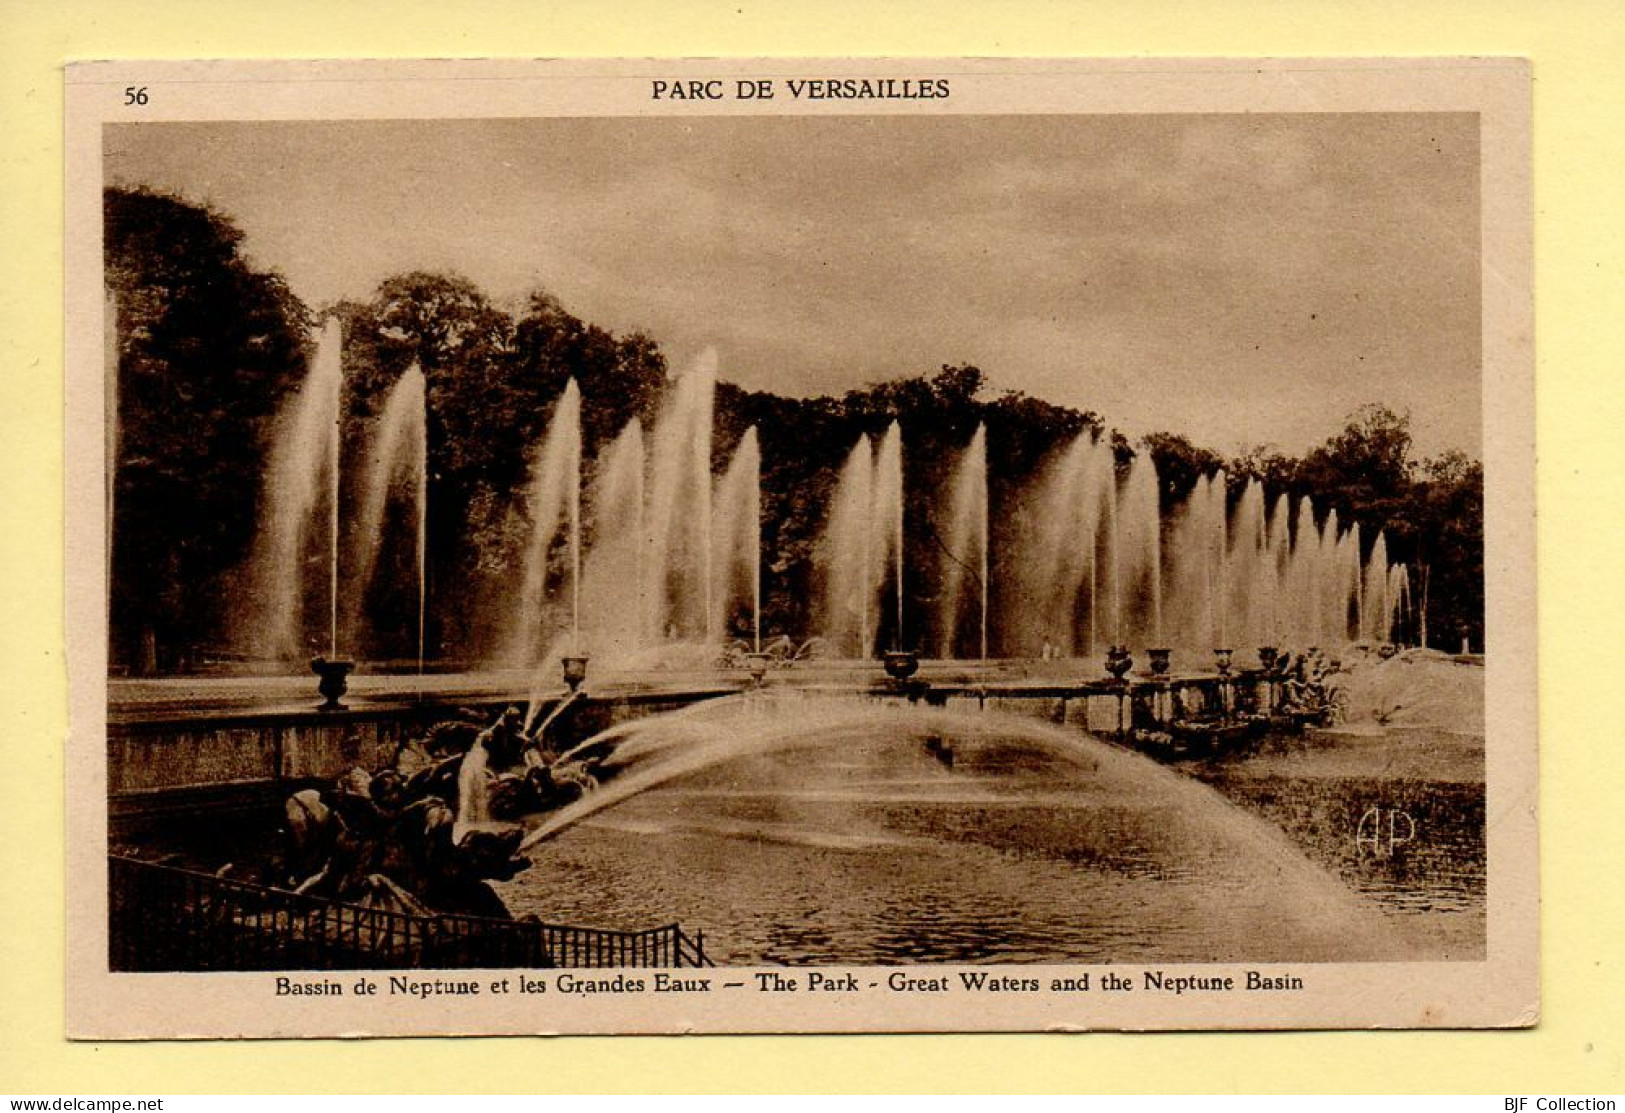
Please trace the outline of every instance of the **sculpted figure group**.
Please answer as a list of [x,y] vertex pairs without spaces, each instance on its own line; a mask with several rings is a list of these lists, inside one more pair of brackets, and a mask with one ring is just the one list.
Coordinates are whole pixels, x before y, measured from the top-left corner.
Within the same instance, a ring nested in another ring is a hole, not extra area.
[[562,807],[597,786],[591,763],[560,760],[539,737],[525,733],[520,709],[510,706],[488,726],[478,713],[466,710],[401,743],[391,762],[374,771],[352,768],[327,789],[301,789],[285,801],[285,847],[275,884],[300,892],[360,904],[422,914],[451,912],[507,918],[510,913],[487,882],[510,879],[531,863],[517,852],[524,833],[521,817]]

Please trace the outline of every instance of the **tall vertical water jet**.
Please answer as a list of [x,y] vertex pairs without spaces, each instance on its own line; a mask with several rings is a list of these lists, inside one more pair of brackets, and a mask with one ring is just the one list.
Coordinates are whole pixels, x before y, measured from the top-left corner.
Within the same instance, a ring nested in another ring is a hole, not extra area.
[[1349,528],[1336,531],[1331,546],[1330,590],[1331,596],[1328,612],[1328,627],[1327,644],[1340,644],[1358,636],[1360,576],[1361,568],[1357,522]]
[[1229,647],[1228,587],[1230,578],[1229,570],[1228,476],[1221,468],[1210,480],[1207,491],[1208,502],[1206,515],[1211,537],[1207,544],[1212,557],[1213,579],[1211,594],[1214,606],[1214,649]]
[[670,387],[652,438],[644,551],[649,608],[645,619],[651,642],[663,639],[715,640],[711,531],[712,512],[711,442],[717,360],[714,351],[708,350]]
[[529,523],[529,534],[524,553],[522,589],[505,658],[512,665],[533,666],[541,662],[543,650],[552,640],[547,633],[549,565],[561,531],[568,529],[574,491],[580,489],[580,391],[572,378],[556,404],[531,470],[525,507]]
[[1391,639],[1393,630],[1394,608],[1397,601],[1391,593],[1393,585],[1388,557],[1385,531],[1379,531],[1373,545],[1364,570],[1360,620],[1360,638],[1383,643]]
[[1160,498],[1157,471],[1149,450],[1142,448],[1131,461],[1123,480],[1117,516],[1120,588],[1134,605],[1122,637],[1157,646],[1164,645]]
[[[1100,608],[1100,544],[1107,492],[1114,478],[1111,444],[1087,436],[1077,442],[1083,452],[1070,457],[1066,465],[1069,473],[1054,509],[1060,512],[1047,538],[1059,544],[1063,551],[1045,565],[1058,571],[1063,610],[1071,636],[1068,655],[1094,656]],[[1081,648],[1074,629],[1079,605],[1087,607],[1087,618]]]
[[1094,657],[1106,611],[1102,601],[1109,568],[1109,555],[1105,549],[1112,539],[1108,531],[1107,516],[1112,505],[1116,482],[1114,453],[1110,440],[1103,439],[1091,442],[1085,461],[1079,493],[1081,504],[1078,511],[1080,527],[1076,540],[1087,567],[1087,620],[1084,656]]
[[1113,469],[1110,445],[1085,433],[1072,443],[1047,477],[1032,512],[1037,518],[1029,535],[1036,541],[1036,552],[1023,563],[1037,579],[1030,581],[1024,596],[1040,605],[1035,621],[1041,633],[1032,649],[1040,651],[1048,644],[1056,655],[1092,655],[1099,614],[1100,548]]
[[643,554],[645,450],[641,421],[634,417],[598,457],[587,496],[591,542],[584,555],[581,612],[585,620],[582,649],[599,662],[599,670],[632,662],[646,644],[646,617],[649,611]]
[[714,629],[725,631],[738,614],[737,608],[749,606],[752,644],[758,652],[760,645],[760,455],[756,428],[752,425],[743,436],[717,486],[713,503],[712,551],[717,564],[712,575],[718,612],[708,624]]
[[1349,551],[1342,561],[1342,568],[1349,579],[1354,602],[1351,615],[1344,620],[1344,628],[1351,630],[1355,638],[1365,637],[1365,565],[1360,564],[1360,555],[1365,549],[1360,538],[1360,522],[1349,526]]
[[866,434],[853,446],[838,476],[818,554],[820,632],[840,653],[867,657],[872,649],[870,613],[876,588],[872,562],[873,542],[872,532],[874,459],[871,441]]
[[1255,478],[1249,478],[1235,507],[1230,534],[1229,566],[1230,572],[1232,629],[1238,645],[1255,647],[1266,643],[1270,635],[1271,624],[1268,613],[1274,588],[1273,566],[1269,556],[1263,485]]
[[[567,491],[569,543],[569,554],[571,573],[571,655],[581,655],[582,542],[581,499],[582,477],[582,438],[580,429],[579,395],[576,404],[577,410],[576,433],[569,447],[568,473],[571,478]],[[569,384],[572,389],[575,385],[573,378]]]
[[253,605],[249,610],[248,627],[239,637],[257,655],[285,661],[300,656],[305,647],[307,547],[317,534],[317,513],[325,498],[328,510],[327,567],[329,651],[336,655],[337,546],[339,503],[339,437],[342,385],[342,325],[334,317],[316,334],[314,354],[304,382],[276,420],[262,494],[261,533],[253,549]]
[[1106,587],[1110,605],[1109,614],[1111,645],[1115,647],[1123,645],[1121,567],[1121,526],[1119,520],[1120,493],[1114,467],[1104,493],[1105,543],[1107,556],[1106,563]]
[[896,611],[895,647],[904,649],[904,515],[901,431],[898,422],[894,420],[888,427],[878,450],[874,476],[874,502],[871,520],[877,543],[873,550],[884,564],[889,564],[893,581]]
[[750,528],[747,536],[752,607],[753,652],[761,653],[761,612],[762,568],[760,453],[755,426],[748,431],[751,452],[748,458],[748,499],[745,513]]
[[701,503],[700,510],[696,517],[701,539],[700,568],[703,576],[701,613],[704,622],[703,633],[707,642],[716,643],[722,631],[714,624],[717,611],[714,602],[717,592],[713,535],[710,526],[713,516],[712,496],[711,443],[713,428],[714,370],[712,376],[712,389],[705,393],[703,418],[696,420],[692,430],[690,465],[693,469],[693,489],[698,493]]
[[1319,537],[1312,500],[1306,495],[1297,500],[1292,521],[1290,550],[1286,558],[1287,568],[1285,590],[1289,603],[1285,633],[1289,635],[1288,640],[1300,644],[1317,640],[1319,636],[1314,615],[1314,563]]
[[1410,582],[1408,568],[1405,564],[1395,563],[1388,568],[1388,597],[1391,609],[1387,637],[1397,642],[1403,638],[1411,615]]
[[1185,496],[1163,512],[1160,479],[1149,451],[1140,450],[1119,477],[1110,443],[1081,438],[1047,460],[1032,484],[1018,496],[1013,512],[1018,540],[1010,613],[1001,620],[1018,653],[1037,655],[1077,649],[1091,656],[1098,638],[1131,647],[1167,646],[1205,664],[1213,648],[1330,646],[1393,623],[1397,588],[1390,587],[1386,551],[1362,566],[1359,526],[1340,529],[1334,512],[1318,523],[1312,500],[1279,494],[1271,500],[1258,478],[1240,484],[1233,504],[1223,469],[1197,479]]
[[1012,554],[1001,565],[1015,578],[1001,605],[1000,632],[1003,649],[1018,656],[1072,655],[1075,651],[1077,615],[1092,556],[1083,538],[1093,538],[1093,526],[1084,527],[1081,521],[1086,511],[1097,518],[1098,507],[1086,504],[1082,494],[1086,466],[1093,449],[1093,438],[1085,432],[1051,454],[1042,464],[1035,479],[1017,494],[1013,511],[1016,528],[1011,531]]
[[[574,697],[585,677],[581,621],[583,585],[582,487],[584,481],[580,396],[575,380],[571,378],[551,420],[537,470],[533,474],[532,506],[538,510],[529,553],[541,570],[534,603],[538,615],[547,616],[546,572],[558,535],[562,531],[569,587],[568,616],[561,633],[548,636],[545,618],[535,624],[536,638],[532,643],[519,642],[519,660],[538,666],[531,687],[523,729],[528,732],[533,729],[554,665],[564,664],[564,679]],[[555,704],[554,715],[568,704]]]
[[421,370],[415,364],[391,386],[375,423],[356,511],[352,518],[353,564],[350,570],[353,603],[346,626],[347,641],[356,653],[369,646],[364,620],[365,599],[377,576],[380,549],[384,540],[392,495],[398,501],[410,500],[414,533],[418,603],[418,652],[420,672],[422,667],[424,606],[426,599],[426,509],[427,505],[425,383]]
[[1219,596],[1218,540],[1223,537],[1223,522],[1215,523],[1215,515],[1223,512],[1222,486],[1217,486],[1212,476],[1201,476],[1171,515],[1167,553],[1170,593],[1167,610],[1169,642],[1173,648],[1208,651],[1216,646],[1222,601]]
[[1312,502],[1309,507],[1307,533],[1297,542],[1301,548],[1301,563],[1305,586],[1305,601],[1306,611],[1302,628],[1302,640],[1313,645],[1324,645],[1327,639],[1326,601],[1327,597],[1328,551],[1327,534],[1335,531],[1335,510],[1328,512],[1323,520],[1317,521]]
[[853,448],[840,473],[819,553],[821,629],[825,637],[845,652],[849,648],[858,657],[873,655],[882,625],[883,596],[888,585],[895,589],[897,642],[901,645],[903,610],[903,499],[900,427],[894,420],[875,451],[865,434]]
[[329,657],[336,659],[338,655],[338,605],[339,558],[341,519],[342,390],[342,373],[340,373],[329,431],[329,458],[332,464],[328,471],[329,483],[328,499],[329,511]]
[[1336,510],[1330,508],[1318,526],[1311,529],[1310,536],[1306,539],[1305,568],[1308,579],[1308,592],[1310,607],[1304,640],[1317,645],[1325,645],[1329,637],[1329,582],[1336,531]]
[[979,530],[980,614],[980,659],[987,660],[989,651],[990,532],[990,516],[985,435],[985,428],[979,426],[978,433],[981,439],[979,475],[980,479],[978,524]]
[[418,419],[415,442],[417,469],[416,482],[416,554],[418,591],[417,642],[418,653],[417,670],[420,677],[424,671],[426,651],[425,638],[428,588],[427,563],[428,502],[429,498],[426,384],[420,381],[418,389],[424,396],[415,411]]
[[1269,585],[1268,625],[1266,631],[1268,644],[1277,647],[1283,644],[1287,606],[1286,600],[1291,553],[1290,513],[1291,505],[1289,496],[1282,492],[1275,500],[1269,518],[1265,580]]
[[950,521],[942,561],[938,639],[938,655],[945,658],[955,656],[962,609],[962,594],[966,572],[974,570],[979,579],[979,657],[984,660],[988,657],[988,585],[989,539],[986,440],[985,426],[979,424],[955,471],[950,500]]

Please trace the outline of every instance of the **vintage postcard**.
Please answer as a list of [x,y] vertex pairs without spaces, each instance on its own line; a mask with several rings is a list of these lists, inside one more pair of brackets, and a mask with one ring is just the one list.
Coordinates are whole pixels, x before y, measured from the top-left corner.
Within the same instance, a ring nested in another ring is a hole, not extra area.
[[1519,60],[648,60],[84,63],[68,68],[69,1035],[85,1038],[1520,1026],[1539,1018],[1529,68]]

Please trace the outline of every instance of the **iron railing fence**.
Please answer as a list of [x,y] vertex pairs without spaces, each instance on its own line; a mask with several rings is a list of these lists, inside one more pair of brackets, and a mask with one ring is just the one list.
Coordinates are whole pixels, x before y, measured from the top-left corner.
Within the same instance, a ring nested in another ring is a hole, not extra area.
[[110,966],[117,972],[170,972],[377,969],[693,967],[713,965],[704,954],[703,932],[689,937],[678,924],[630,932],[452,914],[420,915],[392,909],[346,903],[114,855],[109,856]]

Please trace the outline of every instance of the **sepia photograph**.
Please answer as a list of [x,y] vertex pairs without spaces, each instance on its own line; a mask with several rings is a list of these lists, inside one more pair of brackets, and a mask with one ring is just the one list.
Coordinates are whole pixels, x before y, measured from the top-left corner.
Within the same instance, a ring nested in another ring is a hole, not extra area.
[[[1427,65],[1354,68],[1365,100],[1306,94],[1288,64],[1240,94],[1190,67],[1184,99],[1145,95],[1132,65],[895,62],[533,65],[566,90],[528,112],[478,88],[442,117],[392,110],[387,82],[357,105],[289,70],[335,109],[269,115],[197,112],[200,92],[84,71],[83,178],[69,174],[83,458],[103,497],[81,499],[80,599],[98,634],[79,643],[73,755],[76,966],[96,984],[229,985],[237,1019],[169,1021],[85,1005],[84,1032],[130,1036],[523,1031],[778,1031],[1496,1024],[1534,1022],[1534,722],[1527,275],[1526,121],[1435,90]],[[1527,71],[1460,63],[1522,111]],[[1480,986],[1503,969],[1518,1007]]]

